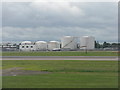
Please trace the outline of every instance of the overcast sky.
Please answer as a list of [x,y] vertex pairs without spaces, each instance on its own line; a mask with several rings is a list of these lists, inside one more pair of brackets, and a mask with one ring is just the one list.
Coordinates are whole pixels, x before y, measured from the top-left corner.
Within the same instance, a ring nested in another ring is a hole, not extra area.
[[2,5],[2,32],[3,42],[20,42],[26,40],[34,41],[41,40],[49,41],[52,40],[60,40],[60,38],[67,35],[80,37],[85,35],[90,36],[94,36],[97,41],[102,42],[106,41],[109,42],[117,42],[118,34],[117,23],[118,25],[118,10],[117,3],[111,2],[98,2],[85,2],[87,3],[79,2],[13,2],[15,3],[9,2],[4,2]]

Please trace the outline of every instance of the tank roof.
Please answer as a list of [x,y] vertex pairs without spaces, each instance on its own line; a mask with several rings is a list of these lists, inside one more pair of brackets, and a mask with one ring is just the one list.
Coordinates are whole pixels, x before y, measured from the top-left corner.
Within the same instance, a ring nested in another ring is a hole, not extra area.
[[48,42],[42,41],[38,41],[35,43],[46,43]]
[[24,41],[20,44],[31,44],[33,42],[29,41]]
[[57,41],[49,41],[51,42],[60,43]]

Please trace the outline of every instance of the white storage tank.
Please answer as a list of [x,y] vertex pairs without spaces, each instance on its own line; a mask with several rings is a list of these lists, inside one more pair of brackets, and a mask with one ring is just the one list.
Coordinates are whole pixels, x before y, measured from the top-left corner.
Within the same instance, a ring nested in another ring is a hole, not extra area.
[[38,41],[34,44],[36,45],[36,50],[38,50],[39,52],[39,50],[43,51],[47,50],[47,42],[43,41]]
[[77,48],[77,41],[76,37],[70,36],[65,36],[61,38],[61,44],[62,44],[61,48],[64,49],[76,50]]
[[91,50],[95,48],[95,38],[92,36],[84,36],[80,38],[80,49],[86,49]]
[[60,42],[56,41],[52,41],[48,42],[48,50],[60,49]]
[[33,43],[30,41],[23,41],[20,45],[19,49],[22,51],[32,51],[36,50],[36,48],[34,44],[35,43]]

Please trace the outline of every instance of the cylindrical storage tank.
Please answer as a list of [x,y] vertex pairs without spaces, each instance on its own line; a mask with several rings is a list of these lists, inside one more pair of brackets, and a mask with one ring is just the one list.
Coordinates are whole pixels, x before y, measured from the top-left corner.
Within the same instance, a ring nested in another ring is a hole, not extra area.
[[49,42],[48,43],[48,50],[59,49],[60,49],[60,42],[56,41],[51,41]]
[[43,51],[47,50],[47,42],[43,41],[38,41],[35,43],[36,49],[36,50],[40,51],[38,50]]
[[35,46],[34,43],[33,43],[30,41],[24,41],[20,44],[19,49],[22,51],[34,51],[35,50]]
[[68,49],[73,50],[77,49],[77,42],[76,37],[70,36],[65,36],[61,38],[61,44],[62,44],[61,48],[64,49]]
[[92,36],[84,36],[80,38],[80,49],[86,49],[90,50],[95,48],[95,38]]

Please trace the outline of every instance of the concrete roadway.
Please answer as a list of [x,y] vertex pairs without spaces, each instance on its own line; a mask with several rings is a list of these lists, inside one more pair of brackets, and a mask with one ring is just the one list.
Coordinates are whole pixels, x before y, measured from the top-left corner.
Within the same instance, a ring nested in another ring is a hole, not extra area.
[[1,60],[90,60],[103,61],[118,61],[118,57],[116,56],[4,56],[0,57],[1,58],[3,59]]

